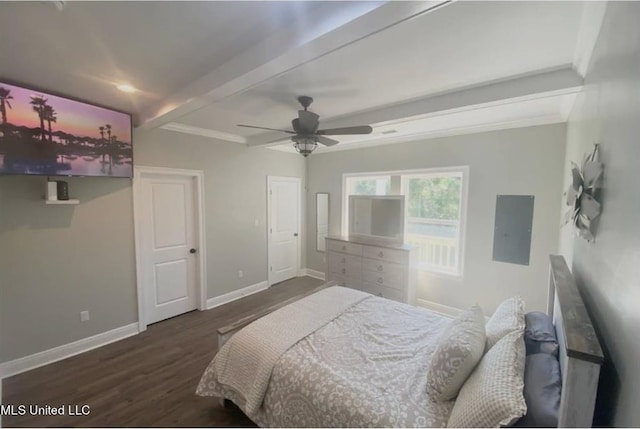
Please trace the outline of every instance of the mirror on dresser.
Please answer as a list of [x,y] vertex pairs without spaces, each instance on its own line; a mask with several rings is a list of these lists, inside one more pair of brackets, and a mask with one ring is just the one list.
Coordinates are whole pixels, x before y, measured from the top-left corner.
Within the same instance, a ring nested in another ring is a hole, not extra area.
[[316,251],[325,252],[326,250],[325,238],[327,237],[329,229],[329,193],[323,192],[318,192],[316,195]]

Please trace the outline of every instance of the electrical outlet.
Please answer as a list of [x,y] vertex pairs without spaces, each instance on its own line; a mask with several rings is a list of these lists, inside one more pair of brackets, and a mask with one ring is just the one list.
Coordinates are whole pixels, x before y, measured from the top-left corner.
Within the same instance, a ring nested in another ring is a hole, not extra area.
[[240,270],[238,272],[238,278],[242,278],[243,276],[243,272],[244,271]]
[[85,322],[90,320],[90,318],[89,311],[87,310],[80,312],[80,318],[81,322]]

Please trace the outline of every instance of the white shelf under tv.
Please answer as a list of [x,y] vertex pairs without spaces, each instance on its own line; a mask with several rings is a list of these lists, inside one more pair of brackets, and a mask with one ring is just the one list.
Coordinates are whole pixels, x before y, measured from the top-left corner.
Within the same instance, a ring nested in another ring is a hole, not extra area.
[[80,203],[81,202],[77,199],[71,199],[67,200],[45,200],[45,204],[52,205],[76,205]]

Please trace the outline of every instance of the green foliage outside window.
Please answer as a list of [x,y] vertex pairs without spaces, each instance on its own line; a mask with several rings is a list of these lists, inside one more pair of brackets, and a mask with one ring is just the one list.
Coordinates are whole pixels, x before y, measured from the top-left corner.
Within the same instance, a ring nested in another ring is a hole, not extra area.
[[460,215],[460,207],[461,177],[435,177],[433,178],[413,178],[409,179],[408,193],[407,200],[409,216],[429,219],[450,220],[458,220]]
[[[371,179],[367,180],[356,180],[351,195],[376,195],[376,179]],[[389,180],[385,180],[385,192],[381,195],[386,195],[389,193],[389,189],[390,185]]]

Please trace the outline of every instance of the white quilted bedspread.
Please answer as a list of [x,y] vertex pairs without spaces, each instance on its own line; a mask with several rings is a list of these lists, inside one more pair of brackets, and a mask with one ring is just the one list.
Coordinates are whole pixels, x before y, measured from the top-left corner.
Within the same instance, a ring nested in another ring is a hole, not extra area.
[[220,390],[233,393],[234,402],[250,417],[254,416],[262,404],[274,367],[282,355],[298,342],[339,316],[355,304],[370,296],[366,293],[343,287],[335,286],[320,291],[279,309],[252,323],[231,337],[220,350],[205,371],[198,386],[196,393],[202,396],[219,395]]

